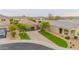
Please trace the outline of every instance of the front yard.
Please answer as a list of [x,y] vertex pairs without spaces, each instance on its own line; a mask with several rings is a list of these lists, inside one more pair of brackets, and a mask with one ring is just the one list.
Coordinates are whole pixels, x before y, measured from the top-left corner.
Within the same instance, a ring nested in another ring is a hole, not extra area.
[[29,41],[30,38],[26,32],[21,32],[19,35],[22,40],[27,40],[28,39]]
[[48,32],[44,31],[40,31],[40,33],[53,42],[57,45],[61,47],[67,48],[68,46],[67,42],[60,38],[55,36],[56,35],[53,35]]
[[[28,29],[30,29],[31,26],[30,26],[26,24],[20,23],[13,19],[10,19],[10,24],[8,28],[11,34],[12,38],[14,38],[15,40],[16,36],[17,35],[19,36],[21,40],[25,40],[30,39],[30,38],[27,33]],[[17,34],[16,30],[18,31],[18,34]],[[19,38],[18,37],[18,39],[19,39]]]

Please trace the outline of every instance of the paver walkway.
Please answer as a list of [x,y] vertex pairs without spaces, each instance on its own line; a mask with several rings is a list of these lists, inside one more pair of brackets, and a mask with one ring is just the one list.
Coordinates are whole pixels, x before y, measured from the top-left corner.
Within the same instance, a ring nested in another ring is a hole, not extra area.
[[53,42],[49,40],[38,32],[39,31],[30,31],[26,33],[28,33],[28,34],[32,40],[37,41],[38,44],[41,44],[47,46],[51,48],[60,49],[66,49],[64,48],[58,47],[58,46],[53,43]]

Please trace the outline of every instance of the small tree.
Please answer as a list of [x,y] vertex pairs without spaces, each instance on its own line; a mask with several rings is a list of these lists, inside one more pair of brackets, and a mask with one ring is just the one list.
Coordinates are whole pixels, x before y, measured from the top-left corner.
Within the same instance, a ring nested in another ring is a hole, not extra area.
[[50,27],[50,26],[49,22],[43,21],[40,23],[40,31],[42,31]]
[[19,22],[18,20],[14,20],[13,22],[16,26]]
[[10,18],[10,24],[18,24],[18,20],[16,20],[12,18],[11,20]]
[[48,16],[48,20],[53,20],[55,18],[51,15],[53,14],[49,14]]
[[15,37],[16,33],[15,30],[17,29],[16,25],[12,24],[10,24],[9,29],[11,33],[12,37]]
[[13,20],[15,19],[11,18],[10,20],[10,24],[13,24]]
[[34,22],[35,22],[35,19],[33,17],[29,17],[28,19]]
[[20,31],[27,31],[30,27],[30,26],[20,23],[18,23],[17,26]]
[[11,31],[15,31],[17,28],[17,26],[13,24],[10,24],[9,29]]
[[55,16],[55,20],[58,20],[62,18],[59,16]]
[[12,37],[15,37],[16,33],[17,32],[13,31],[11,33]]

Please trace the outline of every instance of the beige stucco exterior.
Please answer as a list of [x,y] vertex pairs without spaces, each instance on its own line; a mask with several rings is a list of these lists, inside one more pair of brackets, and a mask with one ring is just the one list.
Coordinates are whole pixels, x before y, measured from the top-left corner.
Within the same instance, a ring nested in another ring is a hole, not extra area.
[[[53,32],[58,34],[62,36],[65,36],[64,31],[65,29],[63,27],[62,30],[62,34],[59,33],[59,27],[51,26],[50,27],[51,32]],[[65,30],[68,30],[68,36],[72,37],[73,36],[79,36],[78,34],[79,30],[79,29],[67,29]],[[73,34],[71,32],[73,30],[76,32]]]
[[79,29],[76,29],[76,33],[75,34],[79,36],[79,35],[78,32],[79,34]]
[[10,24],[10,20],[6,18],[3,22],[1,17],[0,19],[0,28],[8,28],[9,24]]
[[58,27],[50,26],[50,29],[52,32],[59,33],[59,28]]
[[33,27],[34,27],[35,31],[37,29],[38,23],[31,21],[26,18],[27,19],[22,19],[18,22],[29,25]]

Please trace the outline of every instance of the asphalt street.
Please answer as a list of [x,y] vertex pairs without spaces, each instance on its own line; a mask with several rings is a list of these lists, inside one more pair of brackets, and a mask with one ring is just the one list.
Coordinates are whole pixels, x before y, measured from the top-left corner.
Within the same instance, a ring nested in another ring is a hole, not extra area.
[[19,42],[21,43],[12,43],[0,45],[0,50],[55,50],[48,47],[41,45],[33,43],[23,43]]

